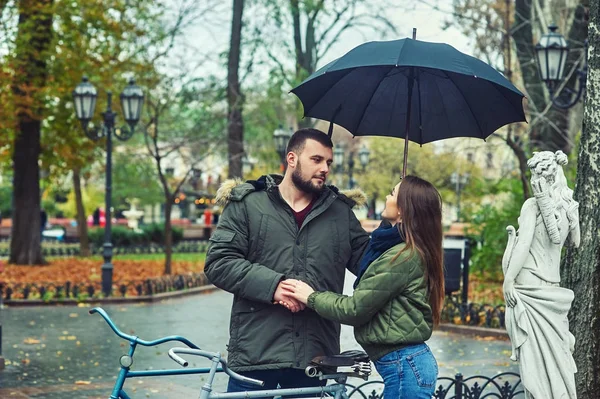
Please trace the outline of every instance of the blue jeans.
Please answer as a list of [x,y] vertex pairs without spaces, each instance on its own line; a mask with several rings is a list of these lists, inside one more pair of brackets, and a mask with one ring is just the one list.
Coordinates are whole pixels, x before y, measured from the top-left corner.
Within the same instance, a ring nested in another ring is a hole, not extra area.
[[[326,385],[326,380],[320,380],[317,378],[307,377],[303,369],[286,368],[284,369],[248,371],[238,373],[246,377],[264,381],[264,386],[259,386],[247,383],[230,378],[228,384],[227,392],[238,392],[264,390],[270,389],[283,388],[317,387]],[[288,396],[285,398],[292,398],[295,396]],[[307,395],[300,395],[301,398]]]
[[383,395],[385,399],[431,399],[434,393],[438,372],[438,366],[436,361],[427,344],[423,344],[411,345],[385,355],[374,363],[377,370],[383,379],[385,385]]

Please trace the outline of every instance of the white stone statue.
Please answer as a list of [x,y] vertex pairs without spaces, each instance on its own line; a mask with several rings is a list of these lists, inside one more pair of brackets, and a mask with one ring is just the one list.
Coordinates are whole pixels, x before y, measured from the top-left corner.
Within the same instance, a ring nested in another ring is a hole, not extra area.
[[561,151],[554,152],[544,151],[535,153],[528,163],[532,173],[531,184],[534,195],[523,204],[518,222],[520,228],[516,234],[514,226],[508,226],[508,242],[502,261],[504,280],[503,290],[506,303],[506,328],[512,344],[512,360],[519,361],[520,374],[527,398],[544,399],[567,399],[576,398],[574,374],[577,370],[572,354],[576,338],[570,333],[567,316],[574,296],[573,291],[560,287],[560,258],[563,245],[568,244],[578,247],[580,242],[578,203],[573,200],[573,191],[568,187],[562,166],[567,164],[567,156]]
[[128,227],[138,232],[139,221],[145,212],[137,209],[138,200],[134,198],[126,201],[130,203],[131,207],[130,209],[122,212],[127,220]]

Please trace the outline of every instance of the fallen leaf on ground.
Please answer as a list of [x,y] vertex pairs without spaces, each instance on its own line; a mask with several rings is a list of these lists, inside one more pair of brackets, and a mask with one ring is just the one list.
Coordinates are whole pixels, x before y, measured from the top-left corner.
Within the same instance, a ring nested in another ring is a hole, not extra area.
[[27,337],[29,338],[25,338],[23,342],[25,344],[33,345],[34,344],[39,344],[41,341],[37,339]]
[[92,383],[89,381],[82,380],[79,380],[75,381],[75,384],[78,385],[89,385]]

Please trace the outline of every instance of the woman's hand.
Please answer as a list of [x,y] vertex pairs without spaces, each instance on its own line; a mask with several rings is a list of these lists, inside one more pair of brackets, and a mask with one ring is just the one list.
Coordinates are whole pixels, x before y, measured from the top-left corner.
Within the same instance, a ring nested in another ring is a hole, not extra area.
[[[297,280],[284,280],[281,284],[283,289],[286,291],[289,296],[299,301],[304,304],[307,304],[308,298],[314,291],[314,289],[304,282]],[[287,307],[283,302],[282,304]]]

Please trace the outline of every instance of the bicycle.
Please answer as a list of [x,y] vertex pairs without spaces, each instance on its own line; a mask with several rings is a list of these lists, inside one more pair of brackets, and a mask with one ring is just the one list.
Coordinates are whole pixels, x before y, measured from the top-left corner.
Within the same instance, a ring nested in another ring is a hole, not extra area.
[[[125,381],[130,378],[201,374],[208,374],[207,382],[201,388],[199,399],[238,399],[268,397],[300,395],[332,396],[336,399],[347,399],[358,389],[354,388],[349,395],[346,390],[346,382],[349,377],[356,377],[367,380],[371,372],[371,365],[368,356],[363,351],[347,351],[337,355],[315,357],[305,369],[306,375],[321,380],[334,380],[335,384],[315,387],[276,389],[225,393],[213,392],[212,385],[217,372],[224,372],[232,378],[258,386],[263,386],[263,382],[240,375],[229,369],[226,360],[222,358],[219,352],[204,351],[184,337],[174,335],[161,338],[151,341],[145,341],[136,336],[129,335],[120,331],[105,311],[101,307],[90,309],[89,314],[100,314],[116,335],[130,342],[128,353],[121,356],[119,360],[121,368],[109,399],[132,399],[124,390]],[[133,364],[134,352],[138,345],[147,346],[155,346],[168,342],[180,342],[188,346],[171,348],[168,352],[168,356],[184,368],[178,369],[136,371],[129,370]],[[178,354],[199,356],[210,359],[212,363],[210,367],[186,369],[189,363]]]

